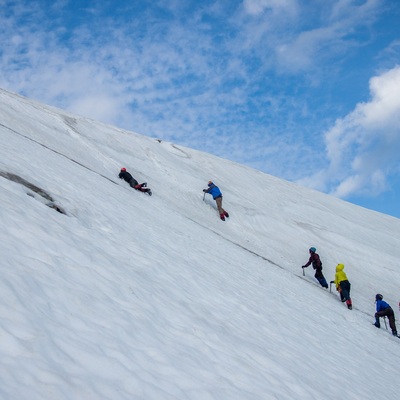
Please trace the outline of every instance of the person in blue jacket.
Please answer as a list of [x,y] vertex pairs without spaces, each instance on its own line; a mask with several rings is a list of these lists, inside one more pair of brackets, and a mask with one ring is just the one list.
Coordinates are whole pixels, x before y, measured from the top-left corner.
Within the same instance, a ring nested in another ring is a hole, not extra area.
[[390,305],[386,302],[383,300],[383,296],[380,294],[376,294],[376,305],[375,322],[373,325],[380,329],[380,322],[379,318],[382,317],[388,317],[390,327],[394,336],[398,336],[397,333],[397,329],[395,323],[395,319],[394,312]]
[[208,181],[208,189],[203,189],[203,192],[211,194],[216,202],[221,221],[225,221],[225,217],[229,218],[229,214],[223,209],[222,204],[222,194],[219,188],[212,181]]

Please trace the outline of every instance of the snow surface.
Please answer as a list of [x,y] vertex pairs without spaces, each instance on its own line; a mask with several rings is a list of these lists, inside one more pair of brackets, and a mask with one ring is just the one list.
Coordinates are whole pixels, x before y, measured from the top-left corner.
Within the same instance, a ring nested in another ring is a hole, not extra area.
[[[0,398],[5,400],[82,399],[188,399],[192,400],[225,399],[398,399],[400,342],[383,328],[373,328],[374,296],[380,291],[398,314],[400,270],[400,220],[359,207],[214,156],[112,127],[34,102],[5,91],[0,91],[0,200],[1,231],[0,328]],[[335,292],[320,288],[310,267],[303,278],[301,266],[308,260],[308,247],[315,246],[320,254],[328,282],[334,278],[336,263],[343,263],[352,285],[353,311],[348,310]],[[224,193],[224,206],[231,216],[225,223],[219,220],[212,197],[201,192],[211,178]],[[153,190],[153,197],[135,191],[116,176],[122,166]],[[66,215],[46,206],[49,201],[22,184],[3,177],[13,173],[47,192]]]

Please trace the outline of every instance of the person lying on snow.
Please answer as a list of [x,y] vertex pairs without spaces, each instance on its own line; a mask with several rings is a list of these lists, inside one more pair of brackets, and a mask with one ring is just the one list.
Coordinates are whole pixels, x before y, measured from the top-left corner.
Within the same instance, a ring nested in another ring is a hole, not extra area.
[[126,168],[121,168],[119,175],[119,179],[124,179],[130,186],[136,190],[147,193],[150,197],[152,194],[151,190],[147,187],[147,183],[145,183],[139,184],[137,180],[133,178],[131,174],[127,172]]

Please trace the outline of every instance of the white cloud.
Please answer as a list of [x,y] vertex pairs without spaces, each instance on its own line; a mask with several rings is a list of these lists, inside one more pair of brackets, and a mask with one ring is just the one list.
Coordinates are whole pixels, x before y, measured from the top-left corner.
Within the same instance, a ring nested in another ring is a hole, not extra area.
[[383,130],[383,134],[389,139],[393,134],[398,137],[400,126],[400,67],[399,66],[379,76],[372,78],[370,82],[370,89],[372,97],[372,101],[364,105],[360,105],[361,109],[359,113],[363,121],[364,125],[368,126],[370,130],[378,129]]
[[[385,174],[380,170],[375,170],[368,178],[370,179],[366,182],[365,175],[358,175],[358,174],[350,176],[343,181],[335,188],[334,195],[341,198],[345,198],[353,194],[361,193],[378,194],[387,189],[387,182]],[[368,184],[368,189],[365,188],[366,183]]]
[[297,8],[297,0],[244,0],[243,5],[246,12],[251,15],[258,15],[264,13],[265,11],[269,11],[275,14],[285,13],[291,15],[295,15]]
[[360,27],[364,29],[377,19],[380,12],[381,3],[376,0],[368,0],[361,4],[352,0],[343,0],[332,2],[326,2],[325,7],[321,8],[313,7],[312,3],[307,6],[302,7],[299,17],[309,23],[303,23],[304,28],[299,27],[298,30],[293,30],[291,34],[285,35],[275,48],[278,67],[289,72],[296,72],[312,70],[339,54],[345,55],[352,47],[361,45],[358,41],[354,40],[354,34]]
[[324,190],[328,187],[332,194],[341,197],[357,194],[369,194],[376,195],[387,189],[390,176],[398,167],[400,160],[400,154],[398,150],[400,146],[400,65],[392,69],[372,78],[370,82],[371,101],[358,104],[354,110],[344,118],[336,121],[335,125],[326,133],[326,152],[330,164],[328,169],[316,175],[311,179],[301,181],[309,183],[313,182],[313,186]]
[[277,60],[277,64],[286,71],[302,71],[310,69],[313,69],[316,64],[315,56],[320,52],[322,46],[325,46],[335,40],[338,36],[333,27],[328,27],[326,28],[314,29],[310,31],[305,31],[300,33],[294,38],[291,41],[277,45],[275,49]]

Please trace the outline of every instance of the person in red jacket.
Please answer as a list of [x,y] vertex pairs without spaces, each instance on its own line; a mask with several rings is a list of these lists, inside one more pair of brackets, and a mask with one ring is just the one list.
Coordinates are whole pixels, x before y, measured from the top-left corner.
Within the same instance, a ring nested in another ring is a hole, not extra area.
[[147,193],[151,196],[152,194],[151,190],[147,187],[147,183],[145,183],[139,184],[137,180],[133,178],[131,174],[127,172],[126,168],[121,168],[119,175],[119,179],[124,179],[130,186],[136,190]]
[[326,280],[322,272],[322,263],[319,256],[316,252],[316,248],[312,246],[309,250],[310,257],[308,261],[305,265],[302,266],[303,269],[308,267],[308,266],[312,264],[313,268],[315,271],[315,277],[321,285],[323,287],[328,289],[328,285]]

